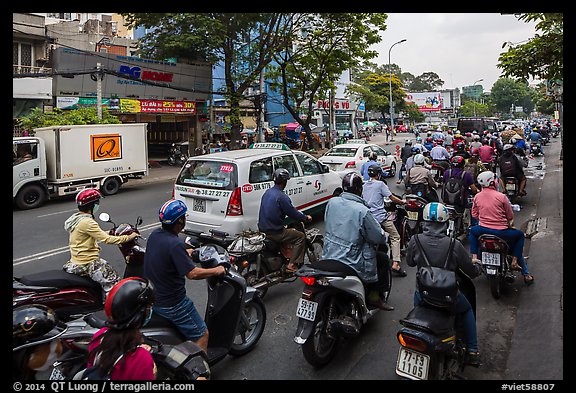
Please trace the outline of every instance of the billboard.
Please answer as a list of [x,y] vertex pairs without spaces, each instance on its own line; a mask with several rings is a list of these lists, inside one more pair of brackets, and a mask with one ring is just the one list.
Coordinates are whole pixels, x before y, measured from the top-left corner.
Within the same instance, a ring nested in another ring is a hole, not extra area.
[[407,102],[411,102],[417,105],[419,111],[424,112],[431,112],[440,111],[442,108],[442,98],[440,92],[408,92],[405,99]]

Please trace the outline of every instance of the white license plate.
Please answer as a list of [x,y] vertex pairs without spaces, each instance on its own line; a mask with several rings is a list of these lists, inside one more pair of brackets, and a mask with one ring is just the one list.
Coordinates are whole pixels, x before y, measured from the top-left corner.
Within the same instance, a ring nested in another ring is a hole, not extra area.
[[205,213],[206,211],[206,200],[193,198],[193,208],[192,210],[196,212],[200,212]]
[[317,302],[310,301],[300,298],[298,304],[296,313],[297,317],[305,319],[311,321],[315,321],[316,311],[318,306]]
[[63,374],[58,367],[54,367],[50,375],[49,380],[64,380],[65,378]]
[[486,274],[489,275],[496,275],[498,273],[497,269],[493,268],[485,268]]
[[396,373],[401,376],[416,380],[426,380],[428,376],[429,362],[430,356],[401,347],[399,351],[396,367]]
[[513,183],[507,183],[506,185],[506,189],[509,190],[514,190],[516,189],[516,185]]
[[496,253],[494,253],[482,252],[481,260],[484,265],[500,266],[501,264],[500,258],[500,254]]
[[437,176],[435,175],[439,172],[438,171],[437,169],[431,169],[430,172],[433,176]]
[[407,213],[408,219],[413,220],[418,220],[418,212],[411,211],[407,211]]

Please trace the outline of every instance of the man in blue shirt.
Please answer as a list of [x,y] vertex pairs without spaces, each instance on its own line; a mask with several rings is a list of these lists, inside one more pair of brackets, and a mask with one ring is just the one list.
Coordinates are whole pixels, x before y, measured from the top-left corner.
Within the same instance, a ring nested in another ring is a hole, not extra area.
[[361,168],[361,173],[364,181],[366,181],[369,179],[368,172],[368,168],[373,165],[377,165],[380,166],[377,161],[377,155],[375,152],[371,151],[368,157],[368,161],[364,163],[363,164]]
[[292,252],[289,263],[286,269],[291,272],[295,272],[303,262],[305,249],[305,234],[293,228],[288,228],[283,224],[286,216],[299,221],[311,221],[313,217],[304,214],[296,209],[293,205],[289,197],[283,192],[290,177],[289,171],[284,168],[279,168],[274,171],[273,178],[275,185],[264,193],[261,200],[258,225],[259,231],[265,233],[266,237],[280,244],[288,243],[292,245]]

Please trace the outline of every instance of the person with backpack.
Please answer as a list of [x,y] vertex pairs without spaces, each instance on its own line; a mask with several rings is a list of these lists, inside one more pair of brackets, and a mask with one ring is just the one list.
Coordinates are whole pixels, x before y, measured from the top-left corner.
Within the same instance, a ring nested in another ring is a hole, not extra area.
[[406,187],[409,191],[409,193],[418,195],[430,202],[437,202],[439,199],[435,189],[439,187],[429,169],[425,168],[425,157],[421,154],[416,154],[414,158],[414,166],[408,170],[405,180]]
[[444,204],[451,205],[455,207],[457,211],[463,212],[465,208],[471,208],[468,202],[469,190],[470,190],[475,194],[479,192],[478,188],[476,186],[473,178],[468,172],[464,170],[465,158],[459,155],[455,155],[450,159],[451,168],[445,171],[443,175],[443,179],[441,196]]
[[525,188],[527,179],[523,171],[523,164],[515,153],[513,144],[506,144],[503,148],[503,152],[498,161],[500,173],[500,180],[501,188],[505,194],[506,191],[504,183],[502,179],[506,177],[513,177],[517,179],[519,185],[518,194],[520,196],[525,196],[526,194]]
[[400,159],[402,160],[402,164],[400,169],[398,172],[398,177],[397,184],[399,184],[404,180],[403,177],[403,171],[405,170],[406,164],[407,159],[412,155],[412,142],[411,140],[407,140],[405,141],[405,145],[401,150]]
[[[449,212],[442,203],[432,202],[424,206],[423,213],[423,233],[415,235],[411,238],[407,247],[406,262],[408,266],[420,268],[427,266],[426,260],[434,267],[444,268],[455,272],[459,269],[471,278],[479,276],[482,272],[480,264],[472,260],[468,252],[461,242],[450,238],[447,234],[447,223],[449,219]],[[460,320],[464,329],[467,348],[467,354],[466,363],[473,365],[480,365],[480,354],[478,348],[476,320],[472,307],[468,299],[458,290],[454,303],[447,309]],[[423,300],[422,296],[417,289],[414,294],[414,306],[420,304]]]
[[106,325],[95,333],[89,345],[89,353],[87,368],[83,371],[80,379],[95,380],[154,380],[156,375],[156,366],[150,352],[151,347],[144,343],[140,329],[150,320],[152,313],[152,308],[155,298],[155,291],[151,282],[144,278],[136,277],[130,277],[121,280],[113,286],[106,300],[104,309],[107,317]]

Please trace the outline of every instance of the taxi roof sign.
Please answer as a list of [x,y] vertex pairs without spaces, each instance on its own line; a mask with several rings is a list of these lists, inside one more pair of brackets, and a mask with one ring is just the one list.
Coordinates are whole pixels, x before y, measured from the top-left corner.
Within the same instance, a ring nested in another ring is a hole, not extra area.
[[254,143],[249,146],[250,149],[268,149],[287,150],[291,150],[287,145],[283,143],[269,142],[256,142],[258,143]]
[[369,144],[367,143],[369,142],[364,139],[351,139],[346,142],[347,143],[352,143]]

